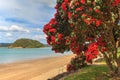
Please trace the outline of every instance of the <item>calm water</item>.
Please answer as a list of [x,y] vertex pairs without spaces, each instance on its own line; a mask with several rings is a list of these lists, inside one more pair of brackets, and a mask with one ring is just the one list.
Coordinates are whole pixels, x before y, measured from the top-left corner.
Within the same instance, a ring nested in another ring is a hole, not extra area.
[[[40,58],[51,57],[56,56],[60,56],[64,54],[58,54],[57,52],[57,54],[52,51],[50,47],[42,48],[32,48],[18,49],[13,48],[15,49],[10,49],[3,47],[5,48],[0,48],[0,64],[3,63],[10,63],[19,61],[28,60]],[[70,54],[70,52],[69,52],[67,52],[63,55]]]

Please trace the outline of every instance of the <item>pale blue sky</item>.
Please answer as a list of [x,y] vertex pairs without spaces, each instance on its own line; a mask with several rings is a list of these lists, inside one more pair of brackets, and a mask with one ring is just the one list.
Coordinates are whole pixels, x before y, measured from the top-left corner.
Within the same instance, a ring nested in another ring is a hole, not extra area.
[[29,38],[38,40],[43,43],[46,43],[45,36],[43,32],[42,31],[44,24],[46,24],[53,16],[55,12],[54,5],[55,7],[56,1],[57,0],[0,0],[0,43],[9,43],[13,42],[17,39],[22,38]]

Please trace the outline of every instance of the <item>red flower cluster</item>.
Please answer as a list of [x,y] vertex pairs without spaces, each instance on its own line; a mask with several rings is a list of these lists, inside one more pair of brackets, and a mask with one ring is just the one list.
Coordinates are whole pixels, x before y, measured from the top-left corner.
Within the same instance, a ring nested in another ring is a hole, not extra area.
[[[47,23],[44,27],[43,32],[47,34],[48,35],[47,40],[48,44],[54,45],[55,44],[62,44],[60,43],[65,40],[62,38],[63,36],[63,34],[59,33],[57,33],[57,29],[56,29],[58,24],[57,20],[54,18],[52,19],[51,20],[48,24]],[[55,17],[56,17],[56,16],[55,15]]]
[[83,7],[78,7],[80,8],[76,8],[76,12],[83,10]]
[[92,18],[90,15],[89,17],[82,20],[88,25],[92,24],[93,23],[94,24],[95,22],[96,27],[100,26],[102,23],[102,21],[100,20],[96,20],[98,19]]
[[68,12],[68,18],[69,20],[72,16],[71,12]]
[[113,2],[113,6],[118,6],[118,5],[120,2],[120,0],[116,0]]
[[64,4],[63,2],[61,6],[64,11],[68,10],[67,9],[65,1]]
[[55,33],[57,31],[54,27],[53,29],[53,25],[56,25],[57,24],[57,20],[56,22],[55,18],[51,19],[51,20],[48,24],[44,25],[44,27],[43,32],[47,34],[48,32],[53,33]]
[[96,20],[96,25],[97,27],[101,25],[102,21],[100,20]]
[[85,0],[83,0],[79,1],[83,4],[85,4]]
[[61,6],[61,7],[65,12],[68,8],[66,7],[70,5],[70,0],[64,0]]
[[85,52],[86,60],[87,62],[91,62],[92,59],[96,58],[99,52],[98,50],[98,46],[97,42],[95,42],[90,44],[89,44],[88,48]]
[[73,42],[70,44],[70,47],[71,51],[78,55],[80,54],[83,48],[82,46],[79,45],[81,44],[77,43],[77,38],[75,37],[73,37],[71,41]]

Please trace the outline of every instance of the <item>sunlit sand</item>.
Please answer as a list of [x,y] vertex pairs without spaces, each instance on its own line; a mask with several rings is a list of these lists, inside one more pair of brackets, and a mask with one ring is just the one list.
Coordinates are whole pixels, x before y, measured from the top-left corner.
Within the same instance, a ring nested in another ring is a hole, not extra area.
[[55,76],[58,75],[58,74],[66,71],[65,68],[67,66],[65,66],[70,60],[74,55],[65,55],[67,56],[54,57],[42,59],[32,60],[21,62],[12,63],[6,64],[1,64],[0,67],[0,80],[47,80],[47,79]]

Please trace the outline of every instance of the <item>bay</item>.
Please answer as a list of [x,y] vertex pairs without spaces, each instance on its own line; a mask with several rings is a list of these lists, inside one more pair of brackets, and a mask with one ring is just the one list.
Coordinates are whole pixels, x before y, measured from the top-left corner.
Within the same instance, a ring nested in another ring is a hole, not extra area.
[[58,53],[53,53],[55,52],[51,50],[51,47],[39,48],[18,48],[20,49],[16,48],[12,48],[2,47],[0,49],[0,64],[3,64],[16,62],[20,61],[29,60],[43,58],[52,57],[56,56],[60,56],[70,54],[70,52],[65,52],[64,54]]

